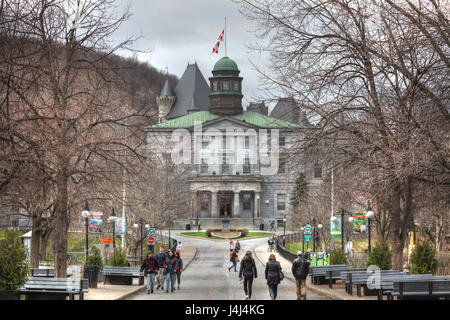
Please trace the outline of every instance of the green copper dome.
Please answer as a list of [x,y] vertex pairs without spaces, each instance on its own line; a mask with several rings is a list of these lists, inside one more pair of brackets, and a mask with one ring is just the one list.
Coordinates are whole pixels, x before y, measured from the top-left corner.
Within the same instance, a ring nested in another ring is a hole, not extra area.
[[214,72],[217,71],[233,71],[240,72],[237,65],[233,60],[228,57],[224,57],[217,61],[212,71]]

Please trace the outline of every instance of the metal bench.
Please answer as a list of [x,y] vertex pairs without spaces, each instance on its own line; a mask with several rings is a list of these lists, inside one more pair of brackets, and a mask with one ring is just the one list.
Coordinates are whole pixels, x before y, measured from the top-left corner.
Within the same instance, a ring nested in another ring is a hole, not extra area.
[[347,265],[331,265],[327,266],[310,266],[311,282],[314,284],[326,284],[330,282],[331,281],[336,281],[334,280],[326,280],[327,272],[332,271],[333,273],[333,271],[340,274],[341,271],[351,270],[352,268],[351,266]]
[[140,267],[123,267],[107,266],[103,266],[104,284],[121,285],[132,285],[133,278],[139,278],[138,285],[144,285],[144,277],[140,273]]
[[[404,294],[410,296],[420,296],[419,292],[429,292],[428,286],[425,291],[424,290],[420,291],[419,289],[424,285],[417,285],[417,288],[414,287],[416,286],[412,283],[419,283],[441,281],[450,281],[450,276],[434,276],[431,274],[417,274],[415,275],[407,275],[402,277],[392,278],[387,278],[382,280],[380,286],[378,296],[378,300],[383,300],[383,295],[386,295],[388,300],[393,300],[394,295],[395,296],[399,297],[400,287],[399,283],[406,283],[407,290],[411,291],[411,294]],[[446,288],[435,288],[438,289],[435,293],[441,293]],[[426,298],[423,294],[421,298]],[[414,293],[414,289],[418,290]],[[443,284],[444,286],[447,284]]]
[[29,277],[27,281],[18,291],[20,295],[25,295],[27,300],[66,300],[67,296],[71,300],[75,300],[75,295],[79,295],[79,300],[83,300],[84,294],[88,292],[88,279],[72,278],[62,278],[40,277]]
[[54,277],[54,269],[38,269],[34,268],[32,269],[31,270],[31,276],[34,277]]
[[382,279],[391,275],[395,276],[396,275],[405,275],[407,273],[396,270],[379,270],[375,272],[365,270],[358,270],[352,271],[354,270],[347,271],[341,275],[341,279],[345,282],[345,288],[347,293],[351,295],[353,294],[353,285],[357,285],[357,295],[361,298],[361,289],[365,290],[364,291],[364,295],[367,296],[373,295],[377,295],[378,291],[370,290],[367,286],[367,282],[369,278],[377,274],[380,275],[381,279]]

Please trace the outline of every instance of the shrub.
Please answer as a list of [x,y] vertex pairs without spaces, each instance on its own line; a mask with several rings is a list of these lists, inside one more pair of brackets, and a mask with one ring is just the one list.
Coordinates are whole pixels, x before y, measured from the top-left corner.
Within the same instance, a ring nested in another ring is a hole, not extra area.
[[207,237],[211,237],[212,235],[211,236],[212,230],[213,229],[207,229],[206,232],[205,231]]
[[242,229],[241,234],[242,237],[246,237],[248,235],[249,231],[249,230],[245,228],[246,229]]
[[436,257],[436,252],[434,247],[428,242],[421,242],[416,245],[413,250],[410,257],[410,270],[409,268],[411,274],[424,274],[428,273],[435,274],[437,270],[438,265],[438,261]]
[[5,234],[5,239],[0,241],[0,290],[15,290],[21,287],[27,280],[28,264],[26,258],[26,250],[23,244],[21,243],[19,235],[17,232],[7,231]]
[[392,266],[392,254],[391,249],[388,243],[386,242],[377,242],[369,254],[367,262],[367,266],[374,265],[378,266],[381,270],[391,270]]
[[109,265],[114,266],[129,266],[129,263],[127,258],[125,249],[118,247],[120,248],[115,248],[109,260]]
[[95,246],[90,250],[90,252],[86,262],[86,265],[93,266],[97,266],[99,270],[102,270],[103,266],[103,262],[101,254],[99,249]]
[[331,253],[330,258],[330,265],[343,264],[348,264],[347,259],[345,254],[341,248],[336,247]]

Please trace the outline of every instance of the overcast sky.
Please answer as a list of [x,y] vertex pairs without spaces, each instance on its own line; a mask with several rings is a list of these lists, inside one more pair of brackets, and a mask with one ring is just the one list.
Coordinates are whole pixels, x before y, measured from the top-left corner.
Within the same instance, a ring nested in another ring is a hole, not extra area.
[[[230,0],[127,0],[131,8],[132,17],[123,25],[115,37],[122,38],[129,36],[142,36],[134,45],[135,49],[146,51],[146,53],[138,53],[139,60],[150,64],[160,70],[165,70],[167,66],[170,74],[174,74],[180,79],[188,64],[196,62],[207,82],[216,61],[224,56],[224,43],[220,43],[219,54],[211,54],[214,45],[220,33],[224,27],[224,18],[227,17],[227,55],[237,63],[243,79],[244,108],[262,92],[258,88],[258,78],[255,70],[251,67],[250,60],[259,66],[266,63],[266,59],[258,53],[251,52],[245,45],[253,43],[257,40],[253,32],[255,28],[239,11],[239,5],[234,3]],[[126,52],[118,52],[122,55],[131,55]]]

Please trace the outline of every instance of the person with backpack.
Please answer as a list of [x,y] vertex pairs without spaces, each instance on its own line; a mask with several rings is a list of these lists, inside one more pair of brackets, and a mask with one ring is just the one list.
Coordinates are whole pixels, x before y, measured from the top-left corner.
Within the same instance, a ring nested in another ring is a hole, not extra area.
[[269,238],[268,241],[268,248],[267,252],[271,252],[272,250],[272,245],[273,243],[271,238]]
[[164,284],[166,280],[165,277],[165,269],[164,267],[167,255],[163,246],[160,246],[160,252],[155,255],[155,257],[158,263],[158,271],[156,275],[157,290],[161,288],[161,290],[164,290]]
[[236,249],[232,249],[231,253],[230,254],[230,262],[232,262],[232,265],[228,268],[229,272],[233,267],[234,269],[234,271],[237,272],[236,268],[237,266],[237,262],[239,261],[238,257],[238,253],[237,253]]
[[168,293],[169,289],[169,281],[171,285],[170,289],[172,293],[176,289],[174,289],[176,273],[179,269],[179,263],[173,251],[171,250],[170,250],[166,259],[164,267],[166,270],[166,293]]
[[180,287],[181,277],[181,273],[183,270],[183,262],[181,258],[179,253],[177,252],[175,255],[178,261],[178,270],[176,271],[177,283],[177,288],[179,291]]
[[241,246],[238,240],[236,240],[235,247],[235,249],[237,250],[238,254],[241,248]]
[[277,289],[279,284],[284,278],[281,267],[280,262],[276,261],[276,258],[274,254],[270,254],[269,259],[269,260],[266,265],[265,274],[265,279],[267,280],[267,284],[269,289],[269,295],[271,296],[272,300],[276,300],[277,296]]
[[301,251],[297,251],[297,258],[293,261],[292,268],[292,273],[296,280],[296,284],[297,300],[306,300],[306,279],[309,272],[309,266],[310,264],[308,260],[306,259]]
[[258,277],[257,276],[257,271],[255,262],[253,258],[252,259],[252,255],[251,251],[247,251],[241,262],[240,266],[239,275],[240,280],[244,279],[243,280],[245,297],[244,296],[244,300],[251,299],[253,279]]
[[147,294],[152,293],[153,293],[154,281],[156,273],[157,275],[158,269],[159,269],[157,260],[153,257],[153,252],[149,251],[151,252],[148,252],[146,257],[141,266],[140,270],[141,276],[143,272],[145,277],[147,277]]

